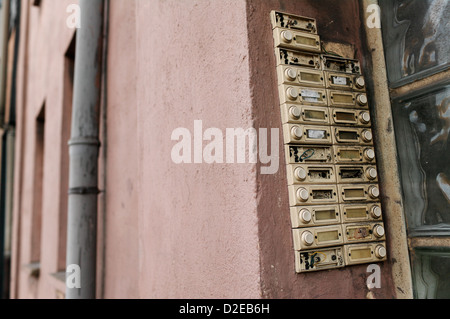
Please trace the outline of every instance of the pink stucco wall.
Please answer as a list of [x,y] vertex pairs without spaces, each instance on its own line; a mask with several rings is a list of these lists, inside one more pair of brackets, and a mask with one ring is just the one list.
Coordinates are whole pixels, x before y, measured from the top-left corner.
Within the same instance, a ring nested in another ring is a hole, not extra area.
[[172,130],[183,126],[193,132],[194,120],[203,120],[204,128],[215,127],[222,129],[238,127],[252,127],[249,75],[245,1],[137,1],[115,0],[111,4],[108,68],[107,151],[106,232],[105,297],[215,297],[259,297],[259,261],[257,233],[255,167],[251,164],[173,164],[170,151],[175,143],[171,140]]
[[[256,177],[254,164],[218,165],[197,164],[177,165],[171,161],[172,131],[180,126],[193,130],[194,120],[203,120],[205,127],[216,127],[224,130],[228,127],[252,128],[245,1],[139,1],[115,0],[111,2],[108,57],[107,98],[102,139],[99,216],[98,296],[107,298],[168,297],[238,297],[259,298],[259,260],[256,211]],[[12,296],[19,298],[54,298],[64,291],[64,283],[51,276],[58,271],[60,220],[60,202],[68,188],[60,183],[64,168],[63,120],[70,115],[64,113],[65,53],[75,32],[66,26],[66,6],[77,1],[44,1],[39,8],[25,4],[22,9],[22,37],[18,83],[18,143],[14,216],[15,220]],[[35,190],[34,176],[35,128],[37,115],[44,102],[46,106],[41,249],[40,257],[35,260],[30,256],[37,243],[32,241],[32,219]],[[28,264],[40,261],[40,275],[38,279],[32,277]]]
[[[285,171],[283,167],[283,149],[280,145],[280,169],[276,175],[261,176],[258,164],[175,164],[170,156],[176,142],[171,140],[172,131],[183,126],[194,133],[194,120],[202,120],[204,128],[263,128],[280,127],[275,70],[269,15],[270,10],[278,9],[317,16],[322,26],[326,24],[327,12],[314,1],[303,1],[300,8],[296,1],[202,0],[132,0],[110,0],[106,103],[103,109],[99,212],[98,296],[108,298],[272,298],[366,297],[365,265],[334,272],[300,275],[294,273],[292,242],[288,212]],[[58,271],[60,201],[67,191],[61,182],[64,141],[61,137],[64,125],[64,55],[75,32],[65,26],[67,5],[76,1],[47,0],[42,2],[41,8],[23,6],[23,32],[18,80],[18,122],[14,219],[13,298],[55,298],[65,285],[50,275]],[[25,265],[33,261],[30,256],[34,244],[30,238],[33,194],[35,127],[36,116],[45,100],[46,106],[46,121],[41,263],[40,279],[33,279]],[[346,20],[346,13],[358,14],[357,1],[348,1],[344,9],[333,11],[333,17],[343,25],[347,39],[334,25],[323,31],[326,38],[346,39],[355,43],[366,66],[359,36],[360,20]],[[383,288],[376,297],[393,297],[389,265],[383,265]]]
[[104,282],[105,297],[118,298],[122,297],[135,298],[139,297],[138,287],[139,283],[139,262],[138,205],[139,197],[137,183],[139,177],[138,164],[137,118],[136,73],[136,26],[134,1],[112,1],[110,16],[111,21],[110,28],[107,82],[108,86],[108,105],[106,110],[107,120],[107,140],[102,142],[107,161],[105,174],[106,178],[104,201],[100,201],[106,224],[104,236],[106,242],[104,256],[105,284]]
[[[52,5],[44,5],[40,8],[32,6],[30,1],[22,3],[21,40],[18,72],[17,113],[17,143],[15,180],[12,276],[12,296],[19,298],[55,298],[57,289],[65,288],[51,276],[58,271],[58,256],[60,205],[61,198],[67,193],[67,187],[61,184],[61,161],[64,142],[62,138],[64,110],[65,53],[75,32],[66,27],[66,15],[56,13],[65,13],[66,7],[72,1],[52,1]],[[37,249],[38,243],[32,240],[33,226],[30,221],[33,210],[33,195],[35,191],[35,182],[34,177],[35,169],[36,119],[45,102],[45,146],[42,189],[42,218],[40,258],[36,261],[32,252]],[[30,269],[28,265],[33,262],[40,262],[40,276],[38,280],[30,276]]]

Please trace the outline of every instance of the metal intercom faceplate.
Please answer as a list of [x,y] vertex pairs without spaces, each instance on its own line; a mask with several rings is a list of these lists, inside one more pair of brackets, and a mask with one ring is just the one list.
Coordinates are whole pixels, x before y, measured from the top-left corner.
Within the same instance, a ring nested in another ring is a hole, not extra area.
[[299,273],[340,268],[351,265],[384,261],[387,257],[382,207],[379,199],[380,193],[368,98],[366,91],[366,83],[359,60],[324,53],[315,19],[276,11],[271,11],[271,17],[276,59],[276,68],[285,151],[290,212],[295,258],[295,270]]

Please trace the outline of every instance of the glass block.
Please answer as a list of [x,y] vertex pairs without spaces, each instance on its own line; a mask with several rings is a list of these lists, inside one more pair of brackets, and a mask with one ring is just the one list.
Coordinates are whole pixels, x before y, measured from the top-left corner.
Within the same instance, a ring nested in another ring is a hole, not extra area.
[[382,29],[388,75],[390,87],[397,87],[440,71],[450,66],[450,39],[448,35],[450,31],[450,1],[446,0],[380,0]]
[[412,265],[414,296],[417,299],[450,299],[450,277],[449,273],[450,265],[450,248],[442,248],[437,247],[433,248],[417,248],[412,251]]
[[449,137],[450,129],[450,84],[438,86],[427,91],[418,92],[398,100],[393,101],[393,110],[394,126],[398,155],[400,178],[402,186],[404,208],[408,229],[408,236],[435,235],[450,235],[450,141]]

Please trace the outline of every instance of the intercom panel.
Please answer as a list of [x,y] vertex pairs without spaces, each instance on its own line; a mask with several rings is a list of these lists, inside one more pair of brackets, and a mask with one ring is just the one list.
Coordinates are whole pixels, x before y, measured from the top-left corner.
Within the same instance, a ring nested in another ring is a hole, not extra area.
[[295,258],[295,271],[299,273],[335,269],[365,263],[381,262],[387,259],[386,240],[383,218],[383,210],[380,200],[380,181],[376,164],[376,150],[373,138],[370,102],[367,92],[367,83],[360,62],[356,59],[328,52],[323,49],[316,19],[282,12],[272,11],[270,15],[272,26],[276,63],[274,67],[277,77],[285,154],[290,217]]

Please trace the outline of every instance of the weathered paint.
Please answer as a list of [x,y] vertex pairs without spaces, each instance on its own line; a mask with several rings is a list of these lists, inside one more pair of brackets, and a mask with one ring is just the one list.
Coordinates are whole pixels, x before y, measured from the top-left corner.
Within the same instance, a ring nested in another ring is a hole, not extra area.
[[[274,9],[316,17],[323,40],[353,45],[365,71],[370,72],[370,56],[363,47],[364,29],[359,17],[362,12],[357,1],[310,1],[267,0],[187,1],[145,1],[111,0],[108,48],[106,128],[101,150],[103,156],[100,188],[100,226],[98,266],[98,297],[114,298],[396,298],[390,262],[382,263],[382,288],[369,291],[366,285],[367,265],[355,266],[341,270],[295,275],[283,154],[280,146],[280,169],[276,175],[260,175],[259,164],[174,164],[171,159],[171,134],[174,129],[184,126],[192,131],[194,120],[202,120],[205,128],[281,128],[279,111],[273,45],[269,14]],[[30,262],[31,244],[29,238],[33,175],[34,121],[44,100],[49,111],[46,120],[46,145],[62,145],[63,113],[64,56],[74,32],[65,26],[65,10],[70,1],[42,2],[41,8],[23,6],[23,14],[30,13],[30,20],[23,19],[22,25],[29,30],[28,42],[22,39],[20,60],[18,104],[18,151],[16,175],[24,178],[15,188],[15,218],[20,217],[20,227],[15,227],[15,271],[13,276],[16,298],[54,298],[65,286],[50,275],[58,270],[59,202],[54,199],[62,196],[64,188],[61,184],[61,147],[48,148],[45,155],[43,229],[40,279],[32,279],[23,265]],[[392,239],[388,227],[388,241]]]
[[[389,262],[381,263],[382,283],[380,289],[369,290],[366,285],[367,273],[367,265],[352,266],[345,269],[304,274],[295,274],[292,237],[290,226],[286,173],[284,167],[275,175],[258,175],[258,206],[259,236],[261,252],[261,282],[262,296],[268,298],[368,298],[394,298],[396,293],[392,284],[391,266]],[[253,103],[253,111],[256,127],[280,127],[280,119],[272,35],[269,14],[271,10],[276,10],[317,18],[318,31],[322,41],[344,43],[355,47],[355,58],[359,59],[364,73],[368,72],[371,66],[367,52],[363,46],[364,26],[360,18],[361,9],[358,1],[340,1],[338,6],[335,1],[287,1],[264,1],[250,0],[248,4],[248,15],[252,95]],[[280,148],[280,155],[285,151]],[[368,94],[372,92],[371,87]]]
[[[397,160],[395,136],[393,129],[393,121],[388,87],[382,38],[380,29],[366,27],[365,45],[367,49],[366,55],[372,66],[367,73],[372,92],[371,100],[374,129],[374,140],[379,151],[377,155],[377,162],[380,178],[383,182],[381,190],[385,224],[389,240],[387,244],[389,253],[388,260],[392,274],[392,283],[395,288],[396,298],[413,298],[410,265],[407,242],[406,238],[407,234],[402,202],[402,197],[398,171]],[[372,4],[376,4],[376,0],[364,0],[362,3],[365,8]],[[365,9],[362,14],[367,20],[369,13]]]
[[[65,54],[75,31],[66,27],[66,7],[73,1],[55,1],[47,4],[43,3],[41,8],[30,5],[21,5],[21,34],[19,55],[17,101],[17,135],[13,221],[14,219],[13,238],[12,281],[11,285],[12,297],[19,298],[55,298],[57,289],[65,288],[51,275],[61,270],[58,265],[58,242],[60,223],[60,202],[62,197],[67,195],[67,187],[61,184],[61,170],[62,146],[63,117],[64,85]],[[45,101],[46,113],[44,168],[44,174],[42,206],[41,256],[39,260],[33,260],[31,253],[39,247],[31,240],[32,226],[30,222],[33,209],[33,191],[35,132],[36,119]],[[40,276],[38,280],[30,275],[30,268],[26,265],[40,260]]]
[[171,159],[171,150],[175,142],[170,141],[172,131],[181,126],[193,131],[194,120],[202,120],[204,128],[215,127],[225,132],[226,128],[253,127],[249,76],[246,4],[245,0],[207,1],[173,1],[136,1],[137,84],[136,89],[138,160],[138,179],[133,183],[139,194],[138,206],[139,234],[139,293],[141,297],[245,298],[260,298],[259,279],[259,254],[255,164],[174,164]]

